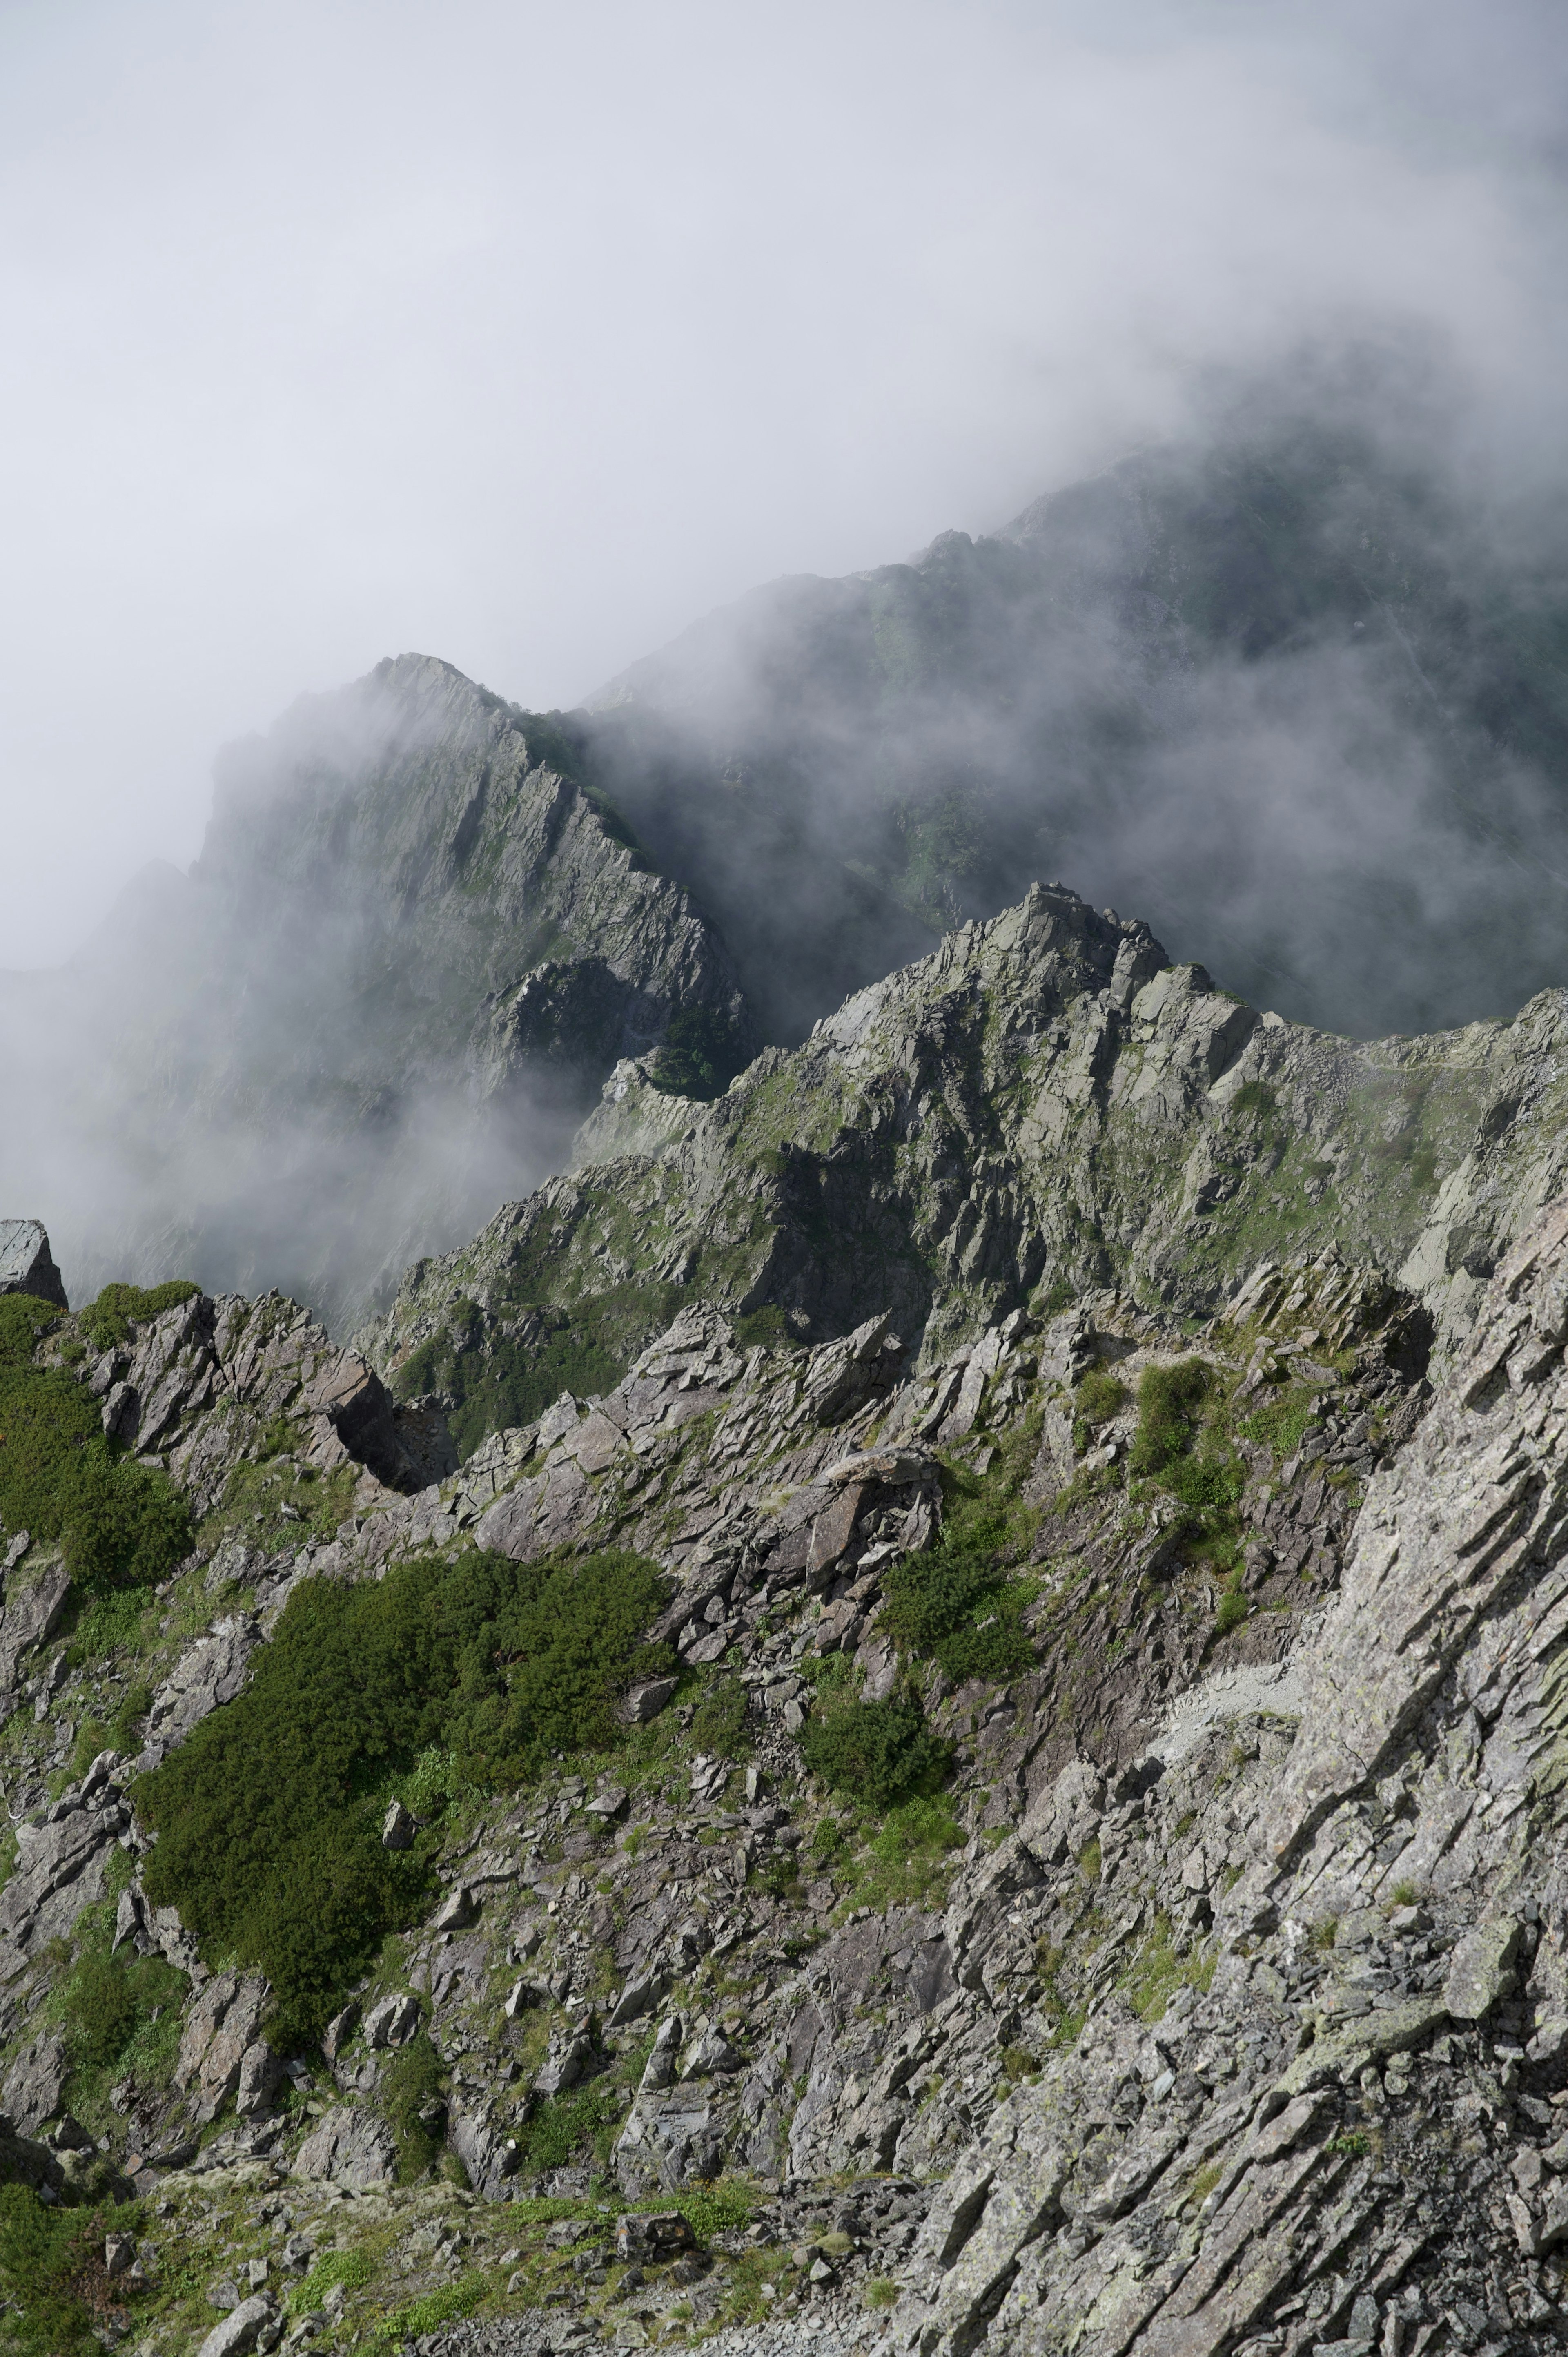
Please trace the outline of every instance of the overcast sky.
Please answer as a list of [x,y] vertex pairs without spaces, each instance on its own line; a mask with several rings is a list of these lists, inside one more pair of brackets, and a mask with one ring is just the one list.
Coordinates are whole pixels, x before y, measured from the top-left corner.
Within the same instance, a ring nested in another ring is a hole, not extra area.
[[841,572],[907,554],[946,527],[989,528],[1048,488],[1178,424],[1195,370],[1256,360],[1345,316],[1423,317],[1447,329],[1506,435],[1527,442],[1557,375],[1566,52],[1560,0],[1332,0],[1001,5],[1001,0],[421,0],[0,1],[0,965],[56,963],[149,857],[188,862],[200,845],[215,747],[399,650],[434,651],[527,705],[570,704],[706,609],[780,572]]

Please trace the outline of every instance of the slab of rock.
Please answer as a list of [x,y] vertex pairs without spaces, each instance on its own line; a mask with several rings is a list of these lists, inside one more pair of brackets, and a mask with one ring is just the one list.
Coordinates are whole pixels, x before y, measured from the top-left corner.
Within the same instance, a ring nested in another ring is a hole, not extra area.
[[242,2357],[256,2348],[259,2337],[276,2313],[273,2301],[263,2295],[256,2294],[240,2303],[201,2342],[197,2357]]
[[421,2008],[417,1997],[407,1992],[393,1992],[375,2005],[365,2018],[364,2031],[367,2043],[374,2050],[401,2047],[414,2036],[421,2022]]
[[619,1713],[625,1722],[630,1724],[647,1724],[659,1716],[667,1706],[676,1691],[678,1680],[673,1676],[650,1681],[628,1689]]
[[257,2046],[262,2015],[270,1991],[266,1980],[221,1973],[207,1982],[188,2015],[173,2077],[177,2088],[196,2090],[198,2120],[208,2123],[240,2089],[242,2067],[254,2102],[266,2081],[267,2065],[251,2050]]
[[395,2146],[392,2129],[379,2115],[356,2106],[339,2105],[326,2113],[302,2144],[290,2170],[295,2178],[325,2179],[365,2190],[391,2183],[395,2166]]
[[37,2128],[59,2112],[67,2072],[63,2036],[58,2029],[41,2029],[16,2058],[5,2082],[0,2106],[24,2134]]
[[1516,1985],[1515,1964],[1524,1929],[1517,1920],[1507,1918],[1476,1927],[1463,1935],[1453,1951],[1444,1991],[1444,2007],[1458,2021],[1481,2021]]
[[102,1805],[73,1809],[58,1821],[40,1826],[25,1824],[17,1829],[18,1857],[12,1877],[0,1892],[0,1951],[9,1943],[22,1952],[50,1937],[65,1937],[81,1909],[102,1896],[109,1852],[129,1822],[128,1811],[117,1801],[102,1800]]

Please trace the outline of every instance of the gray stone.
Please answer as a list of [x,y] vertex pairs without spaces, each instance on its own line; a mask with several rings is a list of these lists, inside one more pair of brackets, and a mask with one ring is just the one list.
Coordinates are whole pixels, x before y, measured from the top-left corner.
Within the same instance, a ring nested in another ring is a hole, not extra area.
[[46,1561],[7,1580],[4,1610],[0,1615],[0,1692],[8,1691],[15,1683],[17,1668],[24,1656],[52,1637],[63,1611],[70,1586],[70,1574],[61,1561]]
[[322,2179],[365,2190],[390,2183],[395,2166],[395,2145],[391,2128],[376,2113],[344,2104],[327,2111],[303,2142],[291,2167],[291,2174],[301,2179]]
[[68,2070],[62,2032],[48,2028],[38,2032],[15,2061],[5,2079],[0,2103],[16,2127],[26,2133],[37,2129],[59,2111]]
[[467,1929],[477,1920],[478,1907],[473,1891],[466,1886],[459,1885],[444,1899],[430,1919],[430,1929],[435,1932]]
[[623,1988],[607,2017],[607,2026],[613,2029],[620,2028],[643,2018],[657,2007],[668,1986],[667,1976],[660,1975],[648,1975],[630,1979]]
[[659,1716],[674,1695],[679,1681],[673,1676],[646,1682],[628,1690],[622,1705],[622,1717],[629,1724],[647,1724]]
[[1454,1950],[1444,1990],[1444,2005],[1455,2020],[1480,2021],[1515,1986],[1517,1976],[1514,1967],[1524,1927],[1515,1919],[1504,1919],[1467,1931]]
[[197,2357],[243,2357],[257,2347],[260,2336],[275,2316],[274,2305],[266,2296],[258,2293],[242,2301],[201,2342]]
[[410,1992],[394,1992],[380,2001],[364,2018],[364,2033],[367,2043],[374,2050],[401,2047],[411,2040],[419,2029],[422,2015],[419,1999]]
[[60,1273],[53,1261],[48,1237],[43,1224],[34,1219],[0,1219],[0,1296],[17,1293],[29,1295],[66,1310],[69,1306]]
[[412,1846],[415,1830],[413,1819],[402,1802],[394,1799],[389,1805],[383,1822],[381,1839],[382,1846],[392,1852],[404,1851]]

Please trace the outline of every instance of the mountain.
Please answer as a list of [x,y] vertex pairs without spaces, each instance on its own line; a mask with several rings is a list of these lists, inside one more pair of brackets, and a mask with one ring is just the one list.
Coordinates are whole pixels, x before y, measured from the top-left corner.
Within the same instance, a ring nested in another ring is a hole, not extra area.
[[117,1285],[70,1313],[36,1222],[0,1307],[1,1780],[13,1831],[0,1888],[0,2344],[42,2353],[105,2338],[222,2353],[283,2342],[471,2353],[658,2341],[726,2325],[735,2357],[811,2345],[890,2357],[1488,2346],[1521,2357],[1566,2333],[1562,2104],[1568,2096],[1568,1838],[1563,1803],[1568,1255],[1556,993],[1506,1023],[1361,1046],[1262,1015],[1059,887],[1041,888],[848,1002],[794,1051],[768,1049],[708,1103],[656,1091],[635,1058],[615,1067],[572,1172],[502,1214],[467,1253],[415,1266],[366,1350],[345,1349],[291,1301]]
[[575,772],[557,732],[434,661],[409,655],[338,694],[304,700],[266,738],[231,748],[220,763],[215,810],[201,856],[188,877],[166,868],[145,877],[84,950],[55,975],[5,977],[0,1009],[11,1105],[3,1164],[11,1200],[48,1201],[73,1288],[193,1267],[209,1286],[285,1282],[337,1318],[352,1318],[419,1248],[467,1235],[499,1199],[560,1164],[576,1122],[618,1058],[657,1050],[683,1086],[724,1081],[755,1042],[729,954],[683,888],[651,870],[615,812]]
[[947,532],[917,557],[841,579],[788,578],[708,617],[598,692],[578,742],[655,860],[691,883],[727,935],[768,1038],[794,1043],[848,993],[918,953],[959,921],[994,915],[1036,877],[1064,876],[1090,899],[1139,909],[1180,957],[1207,959],[1228,985],[1296,1019],[1356,1035],[1434,1029],[1513,1009],[1562,977],[1568,777],[1568,578],[1561,495],[1494,490],[1434,416],[1435,375],[1366,365],[1330,387],[1315,378],[1251,388],[1219,406],[1203,437],[1147,451],[1036,502],[992,536]]
[[579,1136],[577,1167],[499,1212],[469,1245],[410,1267],[385,1318],[360,1343],[406,1392],[446,1394],[464,1444],[538,1412],[550,1387],[587,1391],[610,1385],[689,1295],[813,1340],[839,1336],[881,1310],[924,1356],[958,1346],[1005,1315],[1110,1286],[1150,1308],[1208,1318],[1259,1260],[1338,1250],[1398,1279],[1424,1303],[1445,1345],[1466,1327],[1486,1279],[1520,1229],[1568,1184],[1562,1081],[1564,995],[1545,992],[1509,1022],[1361,1044],[1288,1023],[1216,987],[1203,967],[1173,964],[1144,924],[1101,916],[1063,887],[1036,887],[1015,909],[953,934],[931,955],[855,995],[794,1051],[768,1050],[706,1106],[656,1093],[633,1062],[619,1065]]

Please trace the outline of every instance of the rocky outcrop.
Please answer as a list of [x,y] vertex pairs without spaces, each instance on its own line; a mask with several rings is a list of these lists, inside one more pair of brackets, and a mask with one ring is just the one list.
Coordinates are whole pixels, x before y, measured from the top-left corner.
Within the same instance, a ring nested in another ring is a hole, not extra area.
[[928,1359],[975,1340],[1016,1308],[1112,1287],[1151,1309],[1208,1317],[1262,1260],[1296,1262],[1331,1248],[1414,1294],[1447,1350],[1466,1332],[1487,1277],[1513,1237],[1567,1184],[1560,995],[1537,999],[1512,1022],[1424,1039],[1354,1043],[1241,1006],[1197,966],[1170,964],[1145,926],[1103,917],[1061,888],[1036,888],[1017,909],[950,937],[934,955],[857,995],[789,1057],[769,1049],[711,1106],[671,1101],[623,1064],[579,1138],[577,1168],[500,1212],[469,1247],[409,1270],[389,1317],[360,1340],[387,1377],[502,1405],[505,1367],[559,1331],[626,1368],[668,1320],[678,1286],[737,1316],[768,1307],[812,1340],[848,1333],[879,1310]]
[[[1568,2203],[1555,2190],[1568,2040],[1568,1867],[1560,1813],[1560,1690],[1568,1609],[1568,1535],[1560,1498],[1568,1208],[1539,1221],[1498,1270],[1474,1332],[1415,1438],[1370,1484],[1343,1587],[1300,1669],[1298,1727],[1286,1724],[1280,1769],[1259,1774],[1242,1720],[1240,1772],[1218,1772],[1177,1846],[1161,1834],[1193,1780],[1101,1815],[1101,1907],[1127,1953],[1073,2051],[1004,2105],[935,2205],[886,2351],[1211,2351],[1347,2345],[1534,2347],[1556,2342]],[[1205,1995],[1142,1979],[1131,1941],[1183,1918],[1205,1929],[1213,1977]],[[1018,1838],[1047,1871],[1014,1919],[1023,1934],[1048,1920],[1060,1886],[1026,1821]]]
[[35,1220],[0,1219],[0,1295],[17,1293],[30,1295],[64,1309],[69,1307],[61,1275],[54,1262],[47,1232],[42,1223]]

